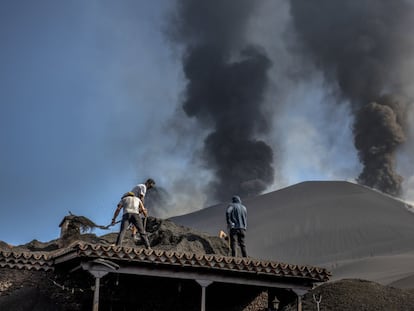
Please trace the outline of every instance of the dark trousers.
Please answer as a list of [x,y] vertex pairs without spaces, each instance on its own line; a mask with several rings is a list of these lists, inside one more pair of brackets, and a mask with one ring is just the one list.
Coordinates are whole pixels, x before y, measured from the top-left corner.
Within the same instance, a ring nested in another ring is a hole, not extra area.
[[246,230],[244,229],[231,229],[230,232],[230,242],[231,252],[233,257],[237,255],[236,254],[237,245],[240,247],[241,251],[243,257],[247,257],[247,253],[245,243],[245,234]]
[[116,243],[116,245],[121,245],[129,225],[129,224],[133,224],[137,229],[145,245],[148,249],[150,248],[150,244],[148,239],[147,234],[143,226],[141,219],[138,214],[130,213],[125,213],[122,218],[122,220],[119,234]]

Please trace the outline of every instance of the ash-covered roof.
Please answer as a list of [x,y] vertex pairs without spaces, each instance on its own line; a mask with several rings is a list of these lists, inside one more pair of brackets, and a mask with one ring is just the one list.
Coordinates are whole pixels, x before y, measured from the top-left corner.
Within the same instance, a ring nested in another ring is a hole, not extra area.
[[[274,261],[262,260],[252,258],[234,257],[211,254],[201,254],[159,250],[149,250],[142,248],[137,248],[113,246],[109,246],[79,242],[71,247],[65,255],[76,253],[78,257],[83,257],[104,258],[116,261],[124,261],[160,265],[175,266],[179,267],[204,268],[219,271],[236,271],[239,273],[252,273],[273,276],[300,278],[307,279],[318,282],[323,282],[328,280],[330,276],[330,272],[323,268],[316,267],[287,264]],[[56,256],[56,260],[64,260],[64,255]]]
[[65,248],[51,252],[11,251],[0,251],[0,267],[5,267],[21,269],[49,270],[53,269],[57,265],[80,259],[84,260],[100,258],[107,259],[121,264],[126,262],[129,264],[186,270],[187,269],[196,269],[202,271],[208,271],[216,273],[226,273],[230,272],[242,275],[250,274],[259,275],[266,277],[274,277],[294,279],[300,279],[304,281],[315,282],[324,282],[330,279],[330,272],[323,268],[308,266],[287,264],[275,261],[262,260],[251,258],[232,257],[228,256],[209,254],[201,254],[171,251],[153,249],[149,250],[138,247],[125,247],[86,243],[87,242],[78,241]]
[[327,269],[304,265],[295,265],[269,260],[235,257],[228,256],[229,252],[227,243],[221,238],[207,235],[189,228],[177,225],[172,222],[149,217],[146,227],[152,247],[151,251],[147,250],[130,236],[126,237],[123,246],[114,245],[118,233],[112,233],[99,237],[92,234],[84,234],[76,235],[68,239],[60,239],[45,243],[33,241],[26,245],[15,247],[0,247],[0,267],[18,269],[43,271],[54,270],[66,273],[80,269],[86,270],[92,273],[99,271],[103,273],[110,273],[184,279],[203,280],[236,284],[247,284],[265,287],[301,288],[310,289],[313,284],[328,281],[331,275]]

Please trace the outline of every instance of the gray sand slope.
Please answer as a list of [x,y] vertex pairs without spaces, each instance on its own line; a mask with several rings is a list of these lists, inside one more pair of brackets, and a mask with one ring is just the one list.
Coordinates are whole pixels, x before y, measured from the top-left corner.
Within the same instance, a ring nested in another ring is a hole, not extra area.
[[[351,278],[360,278],[406,288],[414,288],[414,214],[405,203],[362,186],[342,181],[319,181],[315,182],[305,182],[260,196],[249,198],[243,201],[248,209],[249,218],[247,242],[249,255],[257,258],[270,259],[289,263],[317,265],[326,267],[333,271],[333,279]],[[227,204],[220,204],[196,212],[171,218],[174,222],[213,234],[226,229],[224,214]]]

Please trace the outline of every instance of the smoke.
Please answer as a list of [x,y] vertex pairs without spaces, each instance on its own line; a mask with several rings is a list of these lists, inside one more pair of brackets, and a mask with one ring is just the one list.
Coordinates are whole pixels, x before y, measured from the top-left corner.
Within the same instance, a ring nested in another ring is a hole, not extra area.
[[205,167],[213,171],[213,179],[208,187],[210,196],[219,201],[228,200],[234,193],[243,196],[259,194],[271,184],[274,178],[273,161],[273,152],[270,146],[260,139],[269,130],[268,119],[263,110],[264,94],[268,85],[268,73],[271,63],[264,50],[260,46],[249,44],[246,39],[246,31],[251,17],[257,6],[257,2],[248,0],[227,0],[205,1],[177,0],[175,10],[170,21],[168,34],[172,41],[182,48],[182,66],[187,81],[182,107],[188,117],[196,119],[200,127],[211,131],[205,138],[200,159]]
[[390,194],[397,195],[401,193],[401,186],[403,178],[394,172],[395,160],[395,152],[397,147],[405,141],[405,134],[401,125],[405,122],[397,117],[396,113],[405,111],[406,107],[403,103],[402,99],[395,98],[394,101],[391,96],[383,96],[376,102],[372,102],[362,107],[356,116],[354,125],[355,145],[359,153],[359,157],[364,167],[362,172],[358,178],[358,182],[383,191]]
[[171,204],[171,196],[164,187],[155,187],[148,190],[146,194],[145,201],[145,206],[149,213],[158,217],[163,216],[163,214],[167,212]]
[[327,81],[331,82],[331,87],[337,87],[341,96],[350,102],[354,121],[353,127],[354,141],[363,170],[357,179],[360,183],[393,195],[400,195],[403,178],[395,170],[395,158],[398,148],[406,139],[406,122],[405,118],[410,96],[408,74],[413,72],[414,38],[409,30],[413,15],[413,6],[406,1],[368,0],[355,1],[323,0],[311,1],[291,0],[290,12],[299,43],[295,48],[306,57],[311,59],[317,68],[323,72]]

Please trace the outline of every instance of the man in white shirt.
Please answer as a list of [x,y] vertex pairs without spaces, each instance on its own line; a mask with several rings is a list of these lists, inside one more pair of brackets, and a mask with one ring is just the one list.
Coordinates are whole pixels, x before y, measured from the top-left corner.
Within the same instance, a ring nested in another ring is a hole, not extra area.
[[[145,183],[136,185],[131,191],[132,192],[140,199],[143,204],[144,202],[145,196],[147,191],[155,186],[155,182],[153,179],[149,178],[150,179],[147,179]],[[137,240],[138,240],[137,232],[137,228],[131,225],[132,235],[136,241]],[[146,225],[146,221],[144,221],[144,230],[146,230],[145,225]]]
[[116,223],[116,218],[122,208],[123,210],[123,214],[121,224],[120,231],[117,238],[116,245],[121,246],[124,237],[127,229],[130,224],[132,224],[137,228],[144,243],[146,248],[150,250],[150,244],[148,239],[147,234],[143,226],[141,218],[139,216],[140,213],[147,215],[147,211],[144,206],[141,200],[132,192],[129,192],[123,196],[116,209],[111,223],[112,225]]
[[147,191],[155,186],[155,182],[153,179],[149,178],[150,179],[147,179],[145,183],[136,185],[131,191],[132,192],[143,202]]

